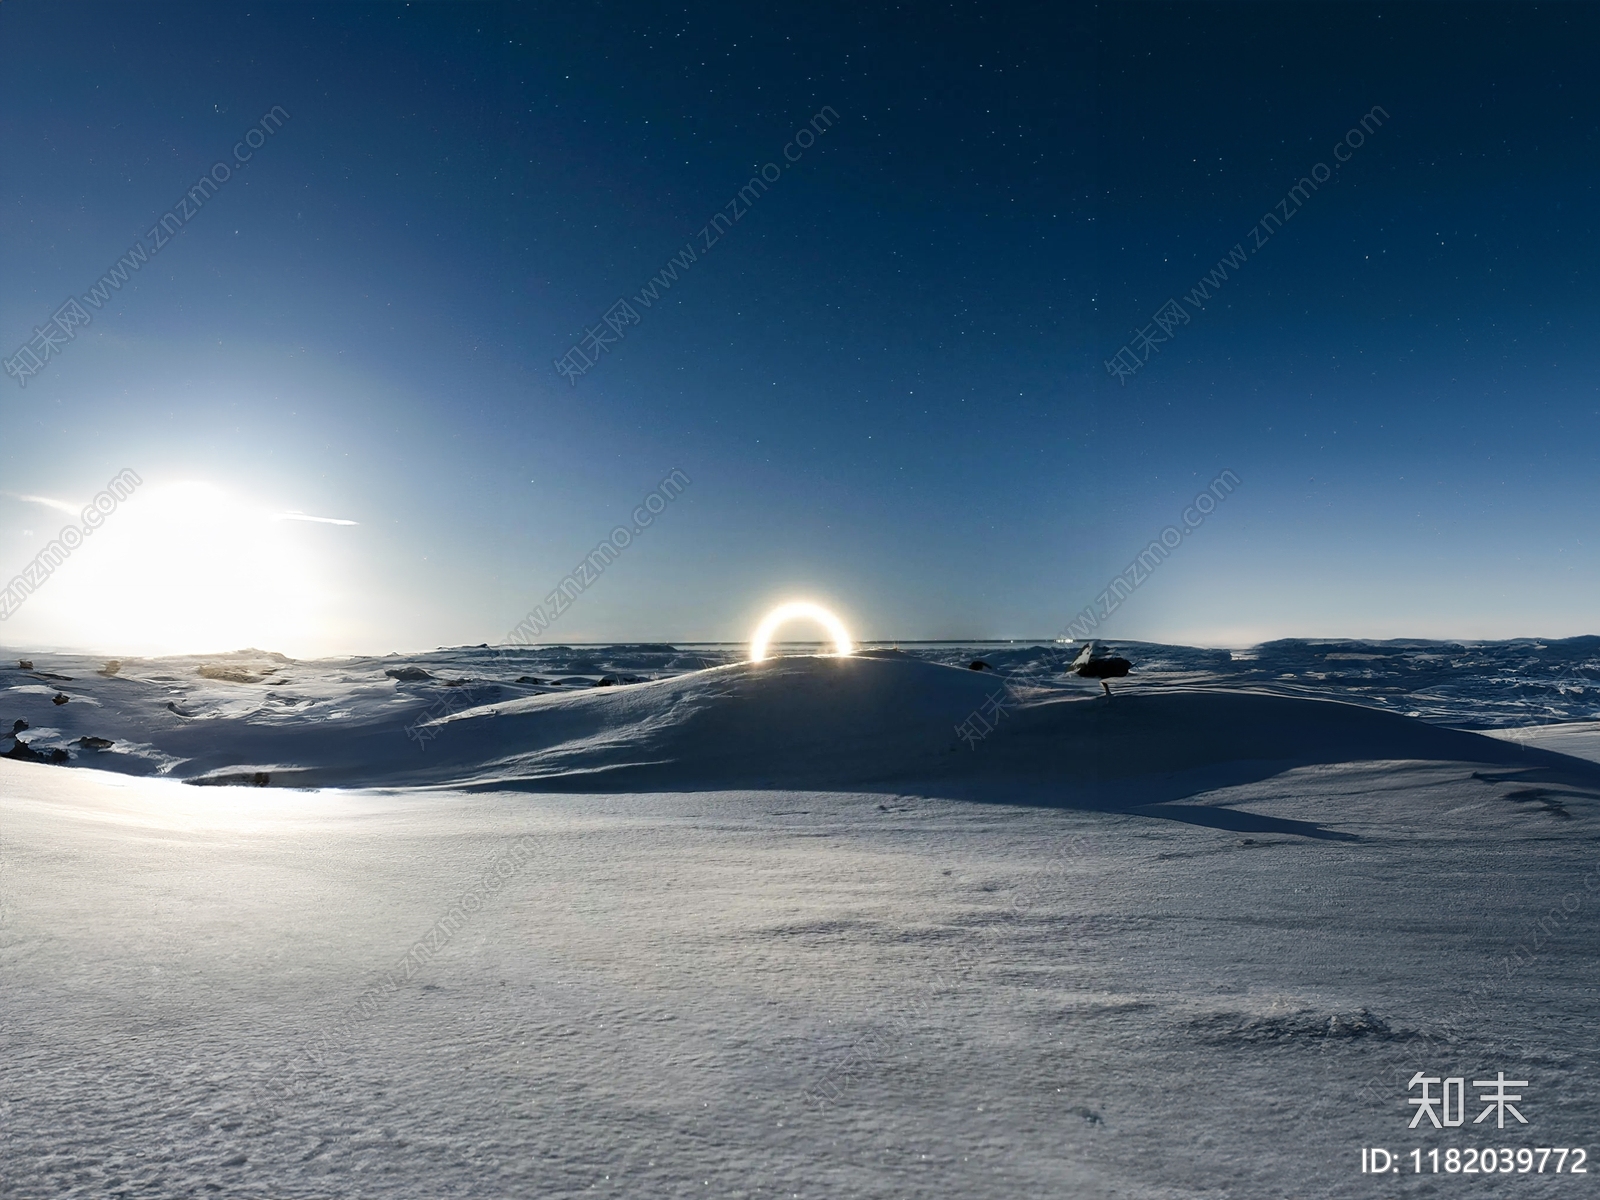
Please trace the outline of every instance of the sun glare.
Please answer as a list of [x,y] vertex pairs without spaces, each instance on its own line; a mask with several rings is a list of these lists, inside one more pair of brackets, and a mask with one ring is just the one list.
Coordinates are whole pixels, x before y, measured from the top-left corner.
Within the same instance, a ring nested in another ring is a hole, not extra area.
[[328,615],[330,596],[326,538],[311,535],[318,526],[277,519],[272,511],[207,483],[182,483],[144,489],[132,496],[63,568],[39,614],[62,626],[57,638],[64,642],[112,647],[127,653],[187,653],[255,647],[288,652],[329,651],[317,644]]
[[849,656],[853,648],[848,632],[840,620],[828,610],[814,603],[801,601],[784,604],[770,612],[761,622],[751,639],[751,661],[761,661],[767,657],[768,647],[774,633],[785,623],[795,620],[808,620],[823,626],[834,643],[836,655]]

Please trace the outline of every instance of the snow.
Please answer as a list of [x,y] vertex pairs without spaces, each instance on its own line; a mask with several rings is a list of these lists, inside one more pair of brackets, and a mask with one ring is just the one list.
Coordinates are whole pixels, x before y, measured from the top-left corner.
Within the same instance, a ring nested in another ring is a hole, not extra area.
[[[1547,673],[1527,667],[1529,648],[1466,647],[1441,668],[1416,661],[1439,650],[1351,644],[1257,648],[1257,657],[1121,645],[1137,670],[1109,702],[1053,668],[1049,647],[946,647],[740,664],[732,648],[573,648],[296,663],[259,653],[119,664],[32,653],[33,671],[0,671],[0,729],[26,718],[30,746],[68,749],[69,765],[0,760],[0,1192],[9,1197],[102,1196],[1367,1196],[1381,1185],[1359,1173],[1362,1147],[1581,1146],[1596,1125],[1600,751],[1584,648]],[[1416,1072],[1526,1079],[1523,1130],[1471,1125],[1408,1131],[1407,1079]],[[1008,680],[996,728],[970,746],[954,732]],[[1373,658],[1400,659],[1370,680],[1275,683],[1283,673],[1372,670]],[[1380,1186],[1416,1196],[1459,1184],[1403,1175]],[[1400,714],[1433,703],[1456,729]],[[267,786],[191,787],[263,773]],[[384,672],[411,664],[434,678],[397,682]],[[1575,1194],[1581,1181],[1508,1184]],[[980,655],[1005,673],[965,670]],[[585,684],[515,684],[569,675]]]
[[[1535,751],[1531,731],[1600,717],[1600,642],[1577,638],[1552,648],[1517,642],[1447,650],[1431,643],[1272,643],[1240,661],[1221,651],[1135,646],[1136,671],[1106,706],[1094,682],[1069,675],[1070,653],[1039,645],[867,650],[848,659],[801,657],[751,664],[730,648],[635,647],[456,650],[421,656],[300,662],[258,651],[183,659],[121,660],[115,664],[64,655],[31,655],[32,669],[0,668],[0,731],[24,718],[24,739],[34,753],[65,752],[71,765],[208,782],[250,781],[265,774],[268,786],[450,786],[644,790],[714,786],[855,786],[871,781],[977,780],[986,786],[1022,777],[1085,792],[1128,773],[1189,772],[1210,766],[1440,755],[1474,761],[1512,761],[1505,747],[1434,726],[1497,730]],[[982,738],[974,747],[959,729],[976,713]],[[1433,719],[1424,727],[1400,718],[1425,709]],[[994,670],[953,669],[981,656]],[[111,740],[104,750],[81,745],[84,737]]]

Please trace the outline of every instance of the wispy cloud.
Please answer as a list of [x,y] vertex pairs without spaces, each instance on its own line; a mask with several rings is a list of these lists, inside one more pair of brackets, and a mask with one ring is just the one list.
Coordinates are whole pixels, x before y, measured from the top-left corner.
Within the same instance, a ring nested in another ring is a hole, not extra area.
[[47,497],[22,494],[7,491],[0,494],[19,501],[36,504],[55,509],[76,516],[80,507],[67,502]]
[[291,520],[320,523],[344,526],[354,526],[360,523],[351,520],[311,515],[297,510],[273,514],[272,520]]

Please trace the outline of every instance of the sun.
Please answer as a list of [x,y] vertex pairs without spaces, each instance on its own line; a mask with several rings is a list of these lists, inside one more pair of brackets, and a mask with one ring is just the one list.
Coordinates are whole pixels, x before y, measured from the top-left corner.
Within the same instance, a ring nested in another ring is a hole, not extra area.
[[51,581],[48,602],[37,607],[50,624],[40,629],[68,645],[95,646],[130,654],[204,653],[254,647],[297,655],[333,652],[325,636],[340,633],[331,620],[339,534],[298,514],[277,514],[269,507],[209,483],[185,482],[143,487],[118,508]]
[[785,603],[773,610],[761,622],[751,637],[751,662],[764,661],[772,637],[779,627],[792,620],[808,620],[822,625],[834,643],[835,653],[840,656],[849,656],[854,650],[848,633],[842,622],[831,612],[817,604],[804,601]]

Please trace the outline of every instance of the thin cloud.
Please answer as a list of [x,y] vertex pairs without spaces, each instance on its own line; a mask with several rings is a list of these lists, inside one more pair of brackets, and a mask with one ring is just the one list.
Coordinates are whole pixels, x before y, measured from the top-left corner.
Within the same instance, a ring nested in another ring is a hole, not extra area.
[[291,520],[330,524],[344,526],[354,526],[360,523],[352,520],[309,515],[298,511],[285,512],[273,514],[273,520]]
[[66,502],[47,497],[22,494],[7,491],[0,494],[19,501],[41,505],[74,515],[78,513],[79,507]]

